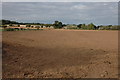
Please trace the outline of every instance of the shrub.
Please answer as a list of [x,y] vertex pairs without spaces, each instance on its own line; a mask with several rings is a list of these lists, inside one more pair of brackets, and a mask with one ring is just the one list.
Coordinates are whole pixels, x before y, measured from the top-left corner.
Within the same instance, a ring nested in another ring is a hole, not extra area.
[[15,31],[15,29],[11,28],[7,28],[3,30],[7,31]]

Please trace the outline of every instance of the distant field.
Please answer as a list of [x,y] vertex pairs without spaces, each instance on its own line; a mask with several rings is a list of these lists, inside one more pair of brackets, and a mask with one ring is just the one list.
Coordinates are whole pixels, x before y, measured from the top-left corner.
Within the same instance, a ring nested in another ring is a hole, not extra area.
[[3,32],[3,78],[117,78],[118,73],[117,64],[118,41],[118,31],[104,31],[84,30],[41,30],[39,31],[7,31]]

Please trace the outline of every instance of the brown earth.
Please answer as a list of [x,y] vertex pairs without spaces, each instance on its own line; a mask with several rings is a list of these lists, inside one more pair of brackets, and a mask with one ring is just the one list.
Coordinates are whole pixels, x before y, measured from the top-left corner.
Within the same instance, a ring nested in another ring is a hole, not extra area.
[[2,54],[3,62],[3,72],[2,77],[5,78],[117,78],[118,72],[118,60],[117,56],[118,50],[118,31],[97,31],[71,30],[41,30],[39,31],[13,31],[3,32],[3,56]]

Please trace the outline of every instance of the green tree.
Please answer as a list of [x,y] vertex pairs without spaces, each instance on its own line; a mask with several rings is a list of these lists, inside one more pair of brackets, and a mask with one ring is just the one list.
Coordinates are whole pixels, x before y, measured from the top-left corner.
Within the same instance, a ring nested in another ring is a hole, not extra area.
[[54,25],[54,28],[62,28],[63,26],[62,27],[62,22],[56,21],[55,21],[53,25]]
[[81,27],[81,29],[87,29],[86,25],[84,24],[82,24]]
[[82,24],[80,24],[76,26],[79,28],[81,28]]
[[96,28],[96,27],[93,23],[89,23],[91,24],[88,24],[87,29],[90,30],[95,30]]

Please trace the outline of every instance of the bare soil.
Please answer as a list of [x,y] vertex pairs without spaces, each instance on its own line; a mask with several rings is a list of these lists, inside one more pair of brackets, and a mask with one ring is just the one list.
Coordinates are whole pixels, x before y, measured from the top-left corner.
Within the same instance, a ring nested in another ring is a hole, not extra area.
[[118,31],[97,31],[91,30],[93,31],[81,30],[42,30],[38,31],[10,31],[6,32],[5,30],[2,34],[4,36],[2,37],[3,43],[3,56],[2,54],[3,62],[3,72],[2,77],[5,78],[117,78],[118,72],[118,60],[117,56],[118,52]]

